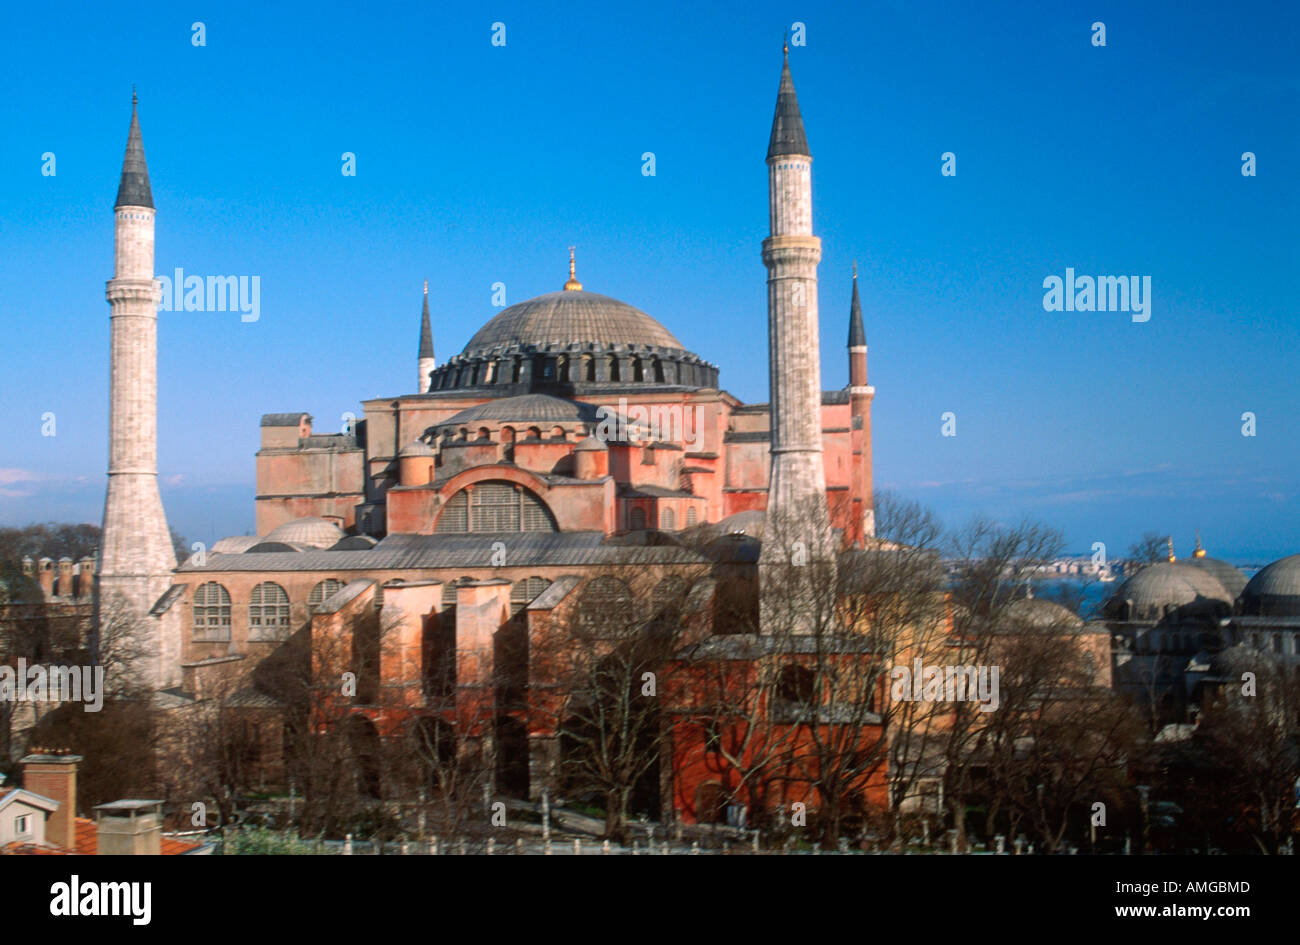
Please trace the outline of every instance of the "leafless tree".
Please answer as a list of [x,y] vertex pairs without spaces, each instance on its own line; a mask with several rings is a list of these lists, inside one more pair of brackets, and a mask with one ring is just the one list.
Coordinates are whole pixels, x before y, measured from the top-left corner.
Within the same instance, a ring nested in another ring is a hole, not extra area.
[[576,602],[554,621],[532,651],[533,677],[545,680],[552,697],[535,700],[537,712],[551,716],[546,724],[560,736],[562,777],[571,791],[590,791],[602,796],[606,815],[605,836],[620,843],[625,839],[629,806],[639,785],[658,794],[659,767],[672,735],[659,690],[661,674],[686,643],[682,611],[685,599],[665,591],[690,586],[699,573],[695,566],[683,566],[670,575],[665,569],[627,566],[610,569],[587,581]]
[[1239,645],[1221,653],[1221,665],[1228,680],[1205,714],[1198,732],[1217,768],[1217,794],[1232,822],[1248,835],[1262,853],[1275,853],[1298,826],[1296,786],[1300,781],[1300,671],[1279,656]]

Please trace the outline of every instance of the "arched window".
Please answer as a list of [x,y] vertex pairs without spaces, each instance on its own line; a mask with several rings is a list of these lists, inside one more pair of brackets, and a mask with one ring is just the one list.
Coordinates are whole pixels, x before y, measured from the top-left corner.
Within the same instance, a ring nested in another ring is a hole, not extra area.
[[630,588],[624,581],[610,576],[600,576],[590,581],[583,590],[579,606],[582,625],[590,631],[602,636],[620,636],[632,627],[635,622],[645,616],[638,613]]
[[498,481],[484,481],[460,491],[449,500],[438,520],[435,531],[442,533],[476,533],[554,531],[558,530],[552,514],[543,501],[532,491],[510,482]]
[[661,513],[660,520],[660,527],[664,530],[675,530],[675,511],[671,508],[664,508]]
[[684,604],[689,590],[689,586],[686,580],[676,575],[669,575],[661,580],[655,587],[651,594],[652,610],[656,616],[671,615],[679,611]]
[[511,590],[511,615],[515,616],[549,587],[552,582],[537,575],[515,583]]
[[250,597],[249,610],[249,628],[251,637],[265,636],[276,637],[282,636],[290,627],[290,602],[287,594],[281,586],[273,582],[264,582],[255,586]]
[[646,514],[643,508],[639,507],[633,507],[630,512],[630,528],[634,530],[644,529],[646,526]]
[[309,595],[308,604],[309,612],[314,612],[316,607],[322,604],[336,592],[345,586],[343,581],[335,579],[325,579],[315,585]]
[[215,582],[209,582],[199,586],[195,591],[192,611],[194,636],[195,640],[214,641],[226,641],[230,640],[231,616],[231,597],[223,586]]
[[693,505],[688,508],[686,516],[686,525],[689,527],[696,525],[698,521],[698,515],[697,510]]

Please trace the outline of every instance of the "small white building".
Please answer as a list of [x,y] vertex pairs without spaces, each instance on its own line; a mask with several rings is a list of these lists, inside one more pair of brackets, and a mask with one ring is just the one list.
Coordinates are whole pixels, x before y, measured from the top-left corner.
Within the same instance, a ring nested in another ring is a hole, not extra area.
[[46,819],[60,807],[57,801],[23,789],[14,789],[0,797],[0,849],[13,842],[41,845],[46,844]]

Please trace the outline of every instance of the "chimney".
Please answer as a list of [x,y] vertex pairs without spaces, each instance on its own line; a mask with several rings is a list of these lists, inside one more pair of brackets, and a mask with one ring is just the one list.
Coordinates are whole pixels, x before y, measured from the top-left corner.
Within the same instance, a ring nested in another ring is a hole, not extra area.
[[42,591],[43,597],[47,599],[53,596],[54,592],[53,585],[54,581],[53,560],[47,557],[41,557],[38,562],[38,580]]
[[73,562],[71,557],[65,555],[59,559],[58,566],[57,596],[73,597]]
[[23,575],[28,578],[34,578],[34,562],[30,555],[24,555],[21,563]]
[[88,555],[82,558],[78,564],[77,581],[77,597],[89,597],[93,594],[94,584],[94,558]]
[[97,855],[160,855],[162,827],[161,800],[121,800],[96,806],[97,822]]
[[58,754],[38,751],[22,758],[24,788],[58,802],[59,808],[49,816],[46,827],[46,840],[68,850],[75,850],[76,790],[76,776],[77,764],[83,760],[82,756],[73,754]]

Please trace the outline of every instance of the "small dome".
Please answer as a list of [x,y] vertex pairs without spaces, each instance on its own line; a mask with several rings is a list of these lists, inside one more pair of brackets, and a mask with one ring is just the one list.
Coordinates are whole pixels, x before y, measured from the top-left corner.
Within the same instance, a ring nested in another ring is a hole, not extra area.
[[377,544],[377,539],[371,536],[361,535],[353,535],[344,538],[328,549],[334,551],[369,550]]
[[1122,617],[1125,602],[1131,602],[1132,607],[1125,619],[1142,621],[1162,619],[1169,608],[1189,613],[1202,611],[1207,612],[1225,613],[1230,610],[1233,598],[1220,581],[1207,570],[1182,562],[1161,562],[1147,566],[1125,581],[1107,603],[1106,609],[1109,614]]
[[607,451],[608,447],[604,442],[594,435],[590,435],[577,443],[575,447],[575,451]]
[[212,553],[229,554],[239,554],[245,552],[263,540],[257,536],[249,536],[234,536],[223,538],[214,543],[210,550]]
[[415,440],[403,447],[398,454],[399,458],[406,457],[430,457],[436,455],[434,450],[428,444],[421,440]]
[[1193,556],[1184,562],[1189,565],[1200,568],[1215,576],[1234,599],[1239,596],[1247,585],[1247,578],[1243,572],[1228,562],[1215,558],[1206,556],[1198,557]]
[[1005,613],[1008,622],[1037,630],[1074,630],[1083,626],[1085,621],[1065,607],[1050,600],[1027,597],[1016,600],[1007,605]]
[[262,541],[248,549],[246,554],[279,553],[284,552],[291,553],[298,553],[315,549],[311,546],[300,543],[294,543],[279,541],[273,541],[268,539]]
[[274,529],[261,540],[265,542],[279,542],[289,544],[297,544],[319,549],[329,548],[344,537],[344,532],[337,526],[319,517],[305,517],[284,524]]
[[1283,558],[1268,565],[1250,579],[1241,595],[1243,613],[1250,616],[1300,616],[1300,553]]

